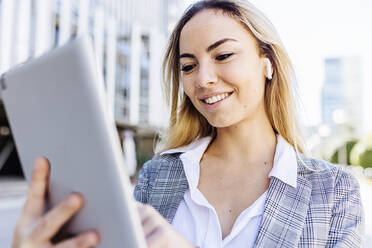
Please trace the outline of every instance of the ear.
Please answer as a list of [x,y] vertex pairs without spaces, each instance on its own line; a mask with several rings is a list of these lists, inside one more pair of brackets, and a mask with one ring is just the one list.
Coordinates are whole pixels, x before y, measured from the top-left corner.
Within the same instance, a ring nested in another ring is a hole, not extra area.
[[270,80],[272,79],[272,72],[273,74],[271,62],[269,58],[264,58],[266,70],[266,78]]

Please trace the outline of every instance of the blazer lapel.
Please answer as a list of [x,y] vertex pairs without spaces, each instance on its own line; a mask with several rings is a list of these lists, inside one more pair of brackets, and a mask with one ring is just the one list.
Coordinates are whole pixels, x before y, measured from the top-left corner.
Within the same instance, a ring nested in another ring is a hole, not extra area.
[[148,203],[154,207],[170,224],[174,217],[178,207],[185,193],[188,188],[188,182],[184,171],[182,162],[178,156],[167,156],[160,165],[160,168],[156,177],[155,183],[152,187]]
[[297,182],[297,187],[295,188],[283,182],[276,177],[272,177],[271,179],[264,211],[258,235],[255,242],[255,247],[297,247],[304,226],[311,195],[312,186],[310,181],[300,173],[298,173]]

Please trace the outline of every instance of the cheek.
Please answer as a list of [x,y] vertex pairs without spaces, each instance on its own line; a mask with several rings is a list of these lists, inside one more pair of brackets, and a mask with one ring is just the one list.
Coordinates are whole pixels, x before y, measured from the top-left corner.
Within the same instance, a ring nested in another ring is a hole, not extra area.
[[198,109],[197,102],[198,101],[196,96],[195,89],[194,85],[191,79],[182,79],[182,84],[183,90],[186,95],[190,100],[194,106],[195,107]]
[[241,59],[225,65],[221,71],[221,75],[224,75],[225,82],[229,82],[230,85],[237,90],[237,99],[242,107],[247,110],[254,109],[262,102],[264,97],[265,83],[264,77],[262,75],[262,68],[256,63],[250,63],[249,61]]
[[264,89],[265,83],[264,78],[262,75],[262,70],[257,64],[251,63],[249,61],[241,59],[242,60],[237,60],[227,64],[221,67],[221,75],[223,75],[225,82],[229,82],[232,86],[238,90],[238,93],[243,92],[246,94],[253,95],[260,94]]
[[263,73],[258,58],[244,54],[241,54],[235,59],[225,64],[221,64],[221,70],[222,74],[220,75],[225,75],[232,79],[230,81],[241,82],[249,80],[253,80],[255,81],[260,78],[261,78]]
[[187,96],[191,99],[193,98],[194,92],[194,88],[192,83],[190,79],[182,79],[182,84],[183,90]]

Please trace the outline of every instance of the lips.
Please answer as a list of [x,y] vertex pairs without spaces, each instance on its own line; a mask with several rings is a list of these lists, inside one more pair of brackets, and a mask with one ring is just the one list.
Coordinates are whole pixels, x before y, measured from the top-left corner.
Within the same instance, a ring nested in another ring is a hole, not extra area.
[[[199,100],[202,102],[205,109],[205,110],[210,111],[214,111],[222,104],[223,104],[230,99],[230,96],[235,92],[224,92],[226,93],[218,94],[214,94],[213,96],[205,98],[204,100]],[[220,100],[217,99],[219,99],[218,96],[220,96]]]
[[200,100],[207,104],[209,104],[211,105],[221,101],[228,97],[233,93],[231,92],[225,92],[223,93],[216,93],[203,96]]

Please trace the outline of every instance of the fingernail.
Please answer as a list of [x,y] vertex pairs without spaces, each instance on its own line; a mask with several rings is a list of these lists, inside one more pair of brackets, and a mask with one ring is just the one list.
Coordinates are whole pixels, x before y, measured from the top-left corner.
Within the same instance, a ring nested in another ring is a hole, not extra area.
[[50,162],[48,158],[44,156],[42,158],[47,162],[49,163]]
[[37,158],[36,158],[35,162],[37,167],[40,168],[41,166],[41,168],[45,167],[45,164],[47,164],[49,168],[49,164],[48,159],[47,161],[45,157],[39,157]]
[[79,198],[79,199],[83,204],[85,199],[84,196],[79,192],[73,192],[70,194],[77,196],[75,197]]
[[80,206],[83,202],[83,200],[81,196],[76,193],[74,193],[70,195],[69,198],[69,203],[72,205],[70,206],[76,207]]
[[96,244],[99,240],[99,238],[97,234],[95,233],[91,233],[87,235],[87,239],[86,239],[89,244]]
[[37,163],[35,164],[40,164],[44,161],[42,157],[37,157],[39,158],[36,158],[35,162]]

